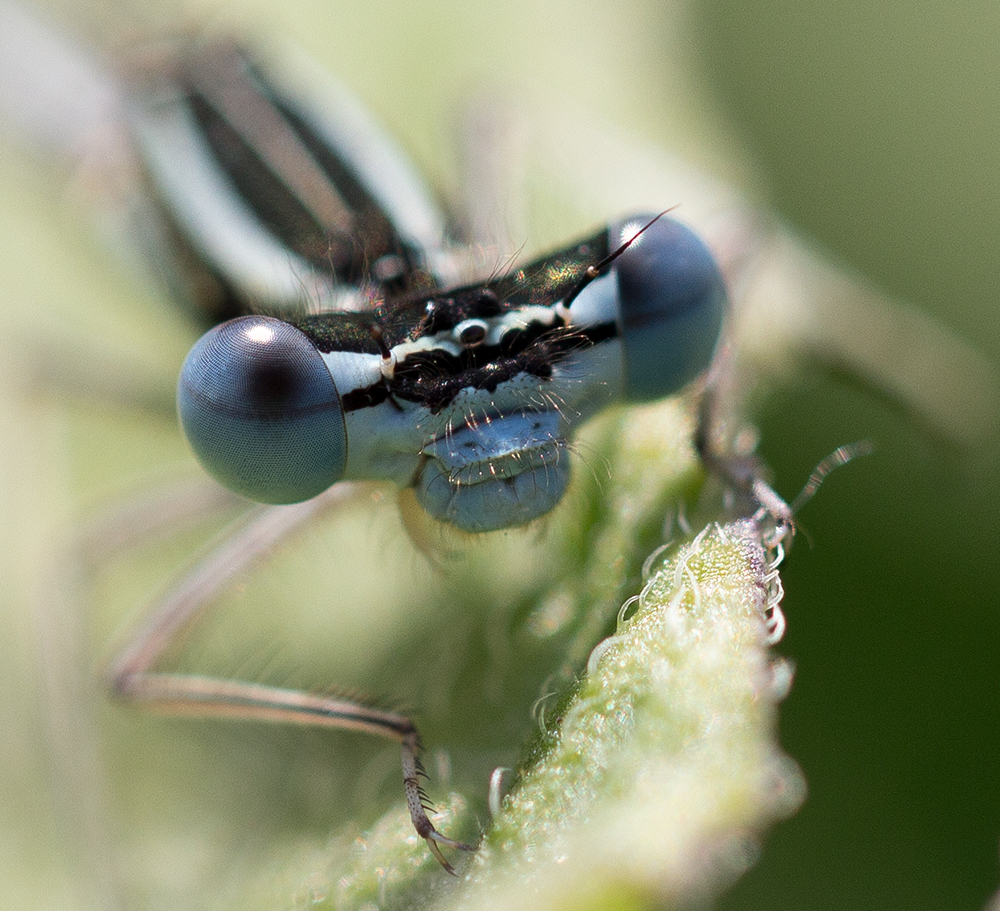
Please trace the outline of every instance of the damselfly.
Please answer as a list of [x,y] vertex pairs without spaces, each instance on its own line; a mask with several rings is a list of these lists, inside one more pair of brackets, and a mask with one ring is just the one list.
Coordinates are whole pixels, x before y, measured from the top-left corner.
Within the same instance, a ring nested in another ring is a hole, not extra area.
[[[569,439],[578,425],[610,403],[651,401],[679,391],[708,368],[723,324],[726,290],[712,255],[692,231],[671,218],[645,215],[626,218],[571,246],[478,284],[442,288],[446,251],[437,216],[397,158],[364,123],[345,110],[320,113],[274,86],[238,47],[226,40],[188,46],[149,76],[149,87],[133,91],[131,124],[174,257],[190,267],[182,274],[205,310],[216,317],[255,311],[220,324],[198,342],[184,365],[177,391],[184,432],[203,465],[228,487],[259,502],[284,503],[309,500],[343,479],[385,480],[410,489],[428,514],[465,532],[484,532],[528,524],[556,507],[570,476]],[[110,671],[114,691],[134,701],[187,712],[358,729],[400,741],[407,801],[414,826],[446,869],[452,869],[438,846],[468,847],[438,833],[426,815],[418,782],[418,731],[407,717],[340,698],[157,669],[159,656],[205,604],[204,596],[186,587],[163,604]]]
[[415,828],[447,867],[439,846],[466,847],[435,831],[425,813],[417,780],[417,732],[407,716],[292,689],[175,673],[158,666],[163,652],[232,574],[321,505],[347,495],[346,481],[330,495],[322,492],[342,479],[383,479],[405,489],[432,516],[467,533],[525,525],[555,509],[568,485],[572,435],[584,420],[612,404],[651,401],[679,391],[708,367],[722,325],[724,292],[719,271],[703,243],[678,221],[651,215],[629,217],[562,250],[468,286],[454,283],[456,251],[438,211],[411,171],[365,116],[334,89],[310,100],[268,77],[233,41],[206,40],[129,67],[118,91],[147,193],[136,206],[138,235],[168,269],[176,292],[214,320],[236,317],[208,333],[189,356],[179,387],[182,419],[192,444],[210,471],[239,491],[268,503],[320,498],[296,513],[267,513],[214,553],[199,571],[183,577],[111,669],[112,685],[127,698],[191,713],[348,727],[379,734],[401,742],[408,805]]
[[[507,676],[497,673],[498,668],[510,666],[509,653],[505,654],[502,650],[517,639],[515,633],[526,628],[513,623],[507,626],[494,620],[489,641],[494,644],[495,651],[490,653],[482,649],[475,653],[470,662],[478,662],[477,674],[465,674],[460,683],[454,684],[456,698],[449,703],[427,699],[424,690],[410,686],[410,680],[459,679],[453,675],[449,676],[453,666],[451,660],[454,653],[465,654],[461,651],[472,637],[465,635],[469,627],[461,625],[456,619],[456,615],[453,610],[449,617],[450,629],[443,635],[439,629],[435,638],[442,646],[435,650],[425,647],[421,650],[414,650],[405,656],[409,660],[408,677],[405,684],[401,686],[398,682],[379,683],[378,673],[391,665],[392,661],[398,661],[398,656],[394,653],[389,660],[376,649],[372,649],[376,657],[374,663],[376,670],[374,674],[366,679],[361,685],[378,692],[402,692],[410,694],[409,704],[421,711],[420,718],[422,729],[429,733],[429,741],[433,744],[447,744],[453,755],[458,776],[464,776],[469,787],[467,793],[478,793],[483,789],[477,786],[486,780],[488,769],[484,773],[481,762],[479,769],[470,759],[469,744],[474,742],[480,747],[483,754],[490,754],[493,762],[510,762],[513,758],[508,759],[509,751],[504,752],[508,744],[523,742],[524,731],[518,731],[505,737],[499,736],[492,743],[489,738],[482,736],[484,725],[503,725],[503,720],[498,718],[499,712],[490,711],[494,705],[486,705],[482,717],[488,720],[475,731],[478,736],[470,736],[467,740],[449,733],[443,737],[438,718],[445,717],[450,719],[459,717],[459,712],[455,709],[460,706],[465,713],[477,712],[483,708],[483,700],[476,700],[479,686],[489,686],[497,688],[511,689],[522,681],[517,678],[528,675],[511,674]],[[161,814],[148,814],[151,819],[159,815],[157,835],[174,836],[170,843],[175,853],[186,852],[183,856],[189,858],[195,855],[203,857],[208,846],[226,838],[216,838],[214,831],[211,838],[204,838],[204,832],[212,826],[205,826],[203,821],[211,819],[211,812],[208,806],[195,805],[198,798],[192,801],[186,812],[176,804],[177,799],[184,800],[187,795],[205,793],[211,786],[205,782],[214,782],[218,791],[224,790],[217,783],[224,781],[226,777],[237,779],[238,785],[226,785],[231,795],[235,794],[236,800],[233,802],[242,807],[245,792],[251,800],[268,788],[259,788],[260,782],[246,773],[251,757],[260,753],[258,749],[240,751],[248,757],[248,762],[242,765],[238,762],[226,762],[227,757],[212,754],[210,762],[205,763],[198,774],[188,776],[190,780],[184,780],[178,788],[176,780],[173,787],[167,786],[162,790],[173,795],[171,807],[172,812],[170,821],[165,825]],[[289,592],[289,599],[299,602],[306,600],[298,594],[302,578],[313,578],[321,572],[328,572],[327,564],[343,566],[350,562],[350,572],[344,574],[351,577],[360,576],[367,590],[363,598],[351,598],[341,591],[338,584],[333,584],[321,593],[321,597],[314,599],[319,609],[325,611],[338,608],[342,603],[354,600],[364,605],[369,602],[381,602],[385,600],[387,592],[397,584],[395,580],[399,575],[398,554],[392,551],[384,557],[385,548],[367,548],[382,557],[382,565],[368,568],[359,572],[354,557],[358,550],[345,548],[341,549],[334,548],[321,551],[319,547],[313,547],[312,560],[304,559],[297,565],[298,577],[294,581],[294,588],[286,582],[287,577],[282,577],[282,582],[287,585]],[[117,768],[124,768],[134,781],[136,776],[145,774],[148,780],[166,783],[170,781],[168,774],[159,774],[169,768],[169,764],[174,755],[174,748],[180,745],[182,753],[186,738],[205,737],[211,745],[217,746],[217,741],[213,741],[216,729],[222,727],[213,725],[204,735],[191,735],[189,725],[157,722],[147,725],[141,736],[136,736],[134,745],[130,746],[127,763],[119,762]],[[321,792],[318,801],[316,788],[309,792],[309,804],[317,818],[321,817],[327,821],[335,818],[331,810],[341,809],[344,803],[349,807],[352,795],[349,784],[361,777],[368,779],[369,783],[364,794],[354,794],[354,800],[366,809],[376,806],[384,793],[395,793],[395,788],[379,788],[370,782],[380,776],[369,771],[365,776],[357,776],[354,769],[350,768],[349,749],[345,749],[345,744],[339,744],[337,763],[329,762],[329,756],[323,756],[323,774],[313,776],[311,780],[325,782],[328,789],[327,796],[335,794],[336,798],[323,801]],[[602,142],[606,137],[607,131],[597,130],[588,135],[586,140],[580,140],[580,134],[581,122],[573,120],[571,116],[560,111],[562,119],[547,117],[544,122],[547,126],[551,126],[550,152],[566,154],[575,153],[579,159],[600,157],[605,148]],[[544,600],[544,609],[531,617],[531,626],[540,636],[548,630],[558,628],[566,614],[566,605],[574,602],[564,597],[552,597]],[[870,302],[860,293],[857,297],[857,305],[849,311],[853,316],[843,320],[840,324],[844,337],[853,329],[857,335],[869,336],[874,339],[877,334],[871,328],[874,312],[870,307]],[[701,203],[705,197],[701,192],[664,192],[659,189],[653,189],[659,184],[645,183],[644,189],[648,195],[642,198],[657,200],[657,205],[667,205],[680,201],[683,205],[678,214],[688,218],[693,204],[696,205]],[[770,292],[767,296],[771,303],[786,300],[789,289],[801,288],[800,281],[809,278],[811,274],[809,268],[787,268],[783,271],[779,270],[770,286]],[[559,163],[552,168],[565,180],[565,184],[573,194],[574,201],[585,193],[593,195],[600,182],[593,180],[581,179],[574,169],[562,166],[566,159],[549,154],[547,157]],[[577,471],[577,476],[584,475],[584,481],[589,470],[593,469],[594,474],[604,479],[605,495],[601,502],[614,503],[616,509],[618,501],[614,500],[614,490],[622,476],[619,471],[614,472],[614,483],[608,480],[612,473],[605,470],[600,460],[591,458],[591,465],[575,458],[576,468],[585,465],[583,472]],[[575,516],[577,513],[566,513],[565,504],[558,510],[553,510],[547,524],[549,533],[546,539],[540,541],[538,549],[544,549],[550,553],[556,550],[553,546],[553,537],[559,537],[563,528],[572,521],[566,515]],[[611,164],[605,167],[603,173],[613,175],[616,181],[621,177],[638,173],[639,169],[634,167],[634,158],[621,158],[621,146],[612,154],[619,157],[612,157],[610,152],[605,157],[605,161],[610,158]],[[642,854],[647,845],[652,845],[658,838],[661,831],[677,831],[667,820],[674,818],[665,814],[661,814],[656,817],[656,826],[640,829],[640,839],[645,838],[646,844],[640,844],[641,850],[635,852],[636,855]],[[37,311],[37,322],[32,323],[33,330],[51,339],[57,337],[53,332],[54,327],[50,315],[51,311],[48,306],[44,296],[40,296]],[[414,612],[423,615],[433,610],[454,608],[448,601],[458,601],[456,597],[434,599],[422,598],[418,583],[412,586],[415,591],[407,590],[413,604],[419,604],[423,599],[425,611]],[[536,698],[558,689],[558,686],[543,686],[542,682],[546,672],[539,672],[524,689],[533,689],[526,702],[522,702],[520,716],[527,719],[530,715],[526,707]],[[536,716],[540,724],[547,725],[551,731],[558,711],[551,701],[540,701],[537,709]],[[51,271],[58,273],[64,269],[68,254],[72,256],[72,250],[66,250],[66,244],[51,250]],[[124,728],[132,732],[142,729],[143,722],[139,722],[127,715],[116,716],[108,714],[119,728]],[[796,249],[793,244],[784,243],[775,246],[783,246],[790,256],[792,263],[796,263],[800,266],[815,266],[816,262],[810,262],[809,258],[795,255],[802,253],[801,248]],[[480,593],[468,602],[469,615],[480,615],[482,607],[488,609],[485,598]],[[607,865],[614,868],[613,873],[620,875],[621,870],[626,869],[626,865],[621,863],[621,853],[608,852],[602,856],[611,858]],[[152,347],[150,339],[158,346],[162,340],[155,332],[147,335],[134,345],[135,349],[141,351]],[[11,518],[11,512],[7,511],[7,523],[18,537],[24,536],[24,531],[32,526],[28,523],[19,523]],[[229,637],[228,641],[238,644],[249,641],[253,641],[253,631],[240,629],[234,631],[237,635]],[[343,667],[339,662],[328,654],[323,656],[322,672],[317,675],[317,679],[323,680],[329,667]],[[399,767],[395,748],[381,751],[371,765],[384,759]],[[504,567],[509,574],[518,574],[524,571],[524,560],[508,560]],[[436,824],[452,837],[463,833],[452,821]],[[120,836],[119,844],[134,846],[140,841],[134,838],[134,829]],[[82,752],[74,742],[73,749],[69,756],[75,769],[85,764],[79,762]],[[277,793],[280,799],[292,794],[290,804],[294,804],[294,788],[290,786],[286,792],[281,786],[271,789],[270,793]],[[39,574],[35,578],[46,578],[40,573],[51,572],[53,566],[58,567],[59,563],[49,562],[36,569],[28,570]],[[937,389],[951,374],[945,370],[931,370],[932,374],[938,378],[934,385]],[[64,301],[79,305],[80,298],[73,294],[74,288],[66,288],[68,293],[59,297],[60,301]],[[802,296],[808,306],[812,306],[816,286],[812,285],[812,290],[808,287],[801,291]],[[323,292],[310,286],[303,297],[311,301],[320,300]],[[221,662],[201,661],[194,663],[194,667],[226,667],[226,661],[224,657]],[[103,448],[110,460],[114,458],[115,446],[109,441],[102,440]],[[566,578],[568,573],[558,567],[549,567],[551,578]],[[16,693],[19,702],[23,701],[24,687],[4,686],[9,693]],[[618,201],[596,208],[596,212],[617,212]],[[380,513],[376,513],[380,526],[388,524],[383,520],[390,519],[391,510],[383,509]],[[480,590],[493,585],[494,576],[484,576],[479,580]],[[19,473],[19,481],[24,485],[26,479],[38,477],[41,472],[23,472]],[[604,831],[610,838],[605,840],[605,844],[621,831],[622,827],[615,828],[609,827]],[[100,352],[101,348],[93,345],[93,340],[89,339],[79,347]],[[277,813],[258,814],[258,818],[270,821],[277,818]],[[937,363],[932,357],[926,358],[922,356],[912,359],[926,364]],[[51,498],[51,487],[39,485],[36,489]],[[817,326],[812,317],[820,314],[811,314],[807,325],[812,332]],[[280,739],[269,735],[258,735],[269,744]],[[127,811],[119,818],[132,820],[139,815]],[[245,676],[249,679],[258,679],[264,675],[258,675],[251,670]],[[560,856],[558,865],[565,874],[568,866]],[[11,727],[5,723],[5,739],[11,740]],[[933,345],[929,348],[930,355],[941,352],[941,347]],[[374,749],[369,743],[365,742],[359,745],[361,751]],[[626,146],[626,151],[634,152],[640,147],[633,143]],[[294,632],[289,632],[288,636],[293,642],[307,637],[297,637]],[[20,781],[16,773],[10,776],[4,774],[8,781]],[[713,245],[717,249],[717,236],[710,232],[706,236],[713,238]],[[309,743],[309,738],[294,737],[297,748],[303,739]],[[362,820],[362,827],[367,826],[374,813]],[[788,236],[772,235],[771,239],[789,240]],[[351,680],[351,671],[349,667],[344,674],[344,679]],[[5,673],[15,666],[13,662],[6,662]],[[613,615],[615,607],[605,611],[604,616],[609,617]],[[122,334],[115,326],[113,338],[120,338]],[[369,868],[375,866],[373,858],[369,860],[370,855],[363,860],[368,861]],[[40,287],[44,277],[40,269],[37,281]],[[76,277],[83,275],[85,285],[86,270],[78,270]],[[826,334],[828,339],[838,333],[835,328]],[[435,876],[436,881],[449,882],[447,877]],[[370,636],[362,648],[366,648],[370,642],[378,640]],[[497,749],[496,741],[504,741],[504,749]],[[214,861],[209,859],[206,865],[225,866]],[[583,754],[585,759],[596,758],[592,752]],[[146,439],[158,439],[145,433],[148,428],[142,427]],[[426,855],[426,851],[418,849],[416,853],[418,857]],[[636,73],[635,67],[629,67],[628,72],[634,77]],[[497,799],[496,806],[501,806],[498,787],[496,793]],[[307,275],[306,269],[300,267],[299,276]],[[592,643],[604,633],[599,633],[588,641]],[[100,262],[100,253],[92,251],[96,257],[95,262]],[[601,554],[595,552],[593,563],[600,559]],[[139,599],[123,596],[122,602]],[[428,866],[434,866],[428,854],[425,858],[428,862]],[[296,759],[306,750],[297,749]],[[395,840],[401,844],[403,840],[397,833]],[[307,803],[303,800],[298,802],[297,809]],[[768,236],[763,234],[754,234],[755,239]],[[17,251],[17,245],[12,243],[7,245]],[[201,894],[206,894],[212,890],[200,889]],[[279,803],[276,801],[269,809],[274,810]],[[183,777],[183,772],[174,776],[178,780]],[[371,37],[370,33],[363,40],[368,43]],[[853,294],[856,288],[850,286],[849,294]],[[507,251],[513,250],[513,245],[503,248]],[[571,489],[566,496],[570,498],[574,495]],[[577,662],[576,667],[580,667],[587,662]],[[564,595],[564,590],[555,592],[556,595]],[[849,359],[840,363],[857,363]],[[509,906],[519,906],[519,902],[512,902]],[[346,778],[349,788],[342,787]],[[12,187],[11,197],[24,194],[15,194]],[[105,612],[109,614],[114,610],[105,608]],[[507,709],[508,716],[514,714],[512,710]],[[220,774],[220,769],[226,769],[225,775]],[[132,860],[135,854],[129,854],[128,860]],[[20,550],[14,549],[15,559]],[[146,856],[160,857],[149,852]],[[148,875],[145,871],[141,875],[145,879]],[[380,796],[374,800],[370,799],[376,794]],[[420,561],[414,558],[412,563],[416,564]],[[905,333],[903,337],[909,339],[910,335]],[[553,536],[553,529],[560,534]],[[142,865],[132,864],[133,869]],[[398,776],[398,772],[392,773],[394,778]],[[445,776],[438,775],[439,782]],[[244,608],[249,599],[244,599]],[[542,603],[542,599],[538,599],[535,603]],[[17,616],[28,616],[26,612]],[[635,82],[643,81],[640,76]],[[761,335],[769,334],[766,329]],[[198,631],[200,635],[204,633],[203,629]],[[328,770],[327,765],[335,767]],[[957,409],[954,414],[962,413]],[[878,356],[884,360],[884,354]],[[611,463],[618,469],[617,463]],[[6,549],[9,558],[11,552]],[[591,822],[589,816],[585,822]],[[339,671],[334,676],[341,676]],[[150,887],[158,890],[159,886]],[[46,657],[51,661],[52,655]],[[146,447],[153,445],[147,442]],[[199,832],[203,836],[199,840]],[[5,837],[8,847],[10,843]],[[407,567],[403,566],[404,574]],[[455,594],[453,589],[449,594]],[[133,789],[137,794],[139,789]],[[593,854],[586,859],[592,859]],[[377,681],[372,685],[371,680]],[[31,338],[38,338],[37,334]],[[17,567],[23,571],[24,567]],[[238,616],[245,616],[244,612]],[[342,632],[337,630],[338,636]],[[283,777],[280,784],[284,784]],[[18,336],[19,339],[27,336]],[[691,856],[704,856],[700,854]],[[39,448],[39,452],[45,451]],[[261,580],[255,579],[255,583]]]

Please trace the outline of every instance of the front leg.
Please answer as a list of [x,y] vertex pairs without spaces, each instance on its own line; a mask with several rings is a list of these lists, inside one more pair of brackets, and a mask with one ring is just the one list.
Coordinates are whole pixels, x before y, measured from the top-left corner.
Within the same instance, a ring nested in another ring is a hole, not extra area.
[[357,485],[342,484],[305,503],[292,506],[257,508],[192,567],[181,575],[154,606],[150,614],[112,664],[107,673],[108,685],[115,696],[151,709],[192,716],[264,721],[353,730],[388,738],[400,744],[406,802],[414,828],[449,874],[455,872],[439,848],[443,846],[469,851],[474,847],[443,836],[432,825],[419,781],[422,770],[418,757],[421,739],[412,720],[402,714],[376,709],[358,701],[236,680],[158,670],[156,664],[178,635],[199,617],[233,578],[250,568],[274,548],[322,512],[338,508],[363,489]]

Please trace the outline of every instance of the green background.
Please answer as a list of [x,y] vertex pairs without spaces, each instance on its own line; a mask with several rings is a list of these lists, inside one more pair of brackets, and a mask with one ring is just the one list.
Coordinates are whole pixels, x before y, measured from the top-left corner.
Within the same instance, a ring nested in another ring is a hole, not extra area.
[[[247,0],[210,13],[266,40],[286,36],[350,83],[400,137],[438,186],[447,186],[456,169],[449,143],[461,104],[480,89],[537,94],[577,106],[678,151],[773,206],[794,226],[889,292],[931,312],[995,363],[1000,359],[996,280],[1000,111],[996,102],[1000,9],[995,4],[855,2],[571,3],[320,2]],[[998,884],[1000,708],[997,545],[1000,499],[995,436],[968,452],[936,436],[856,382],[808,364],[794,382],[773,390],[757,417],[778,490],[793,495],[818,460],[837,445],[868,436],[877,454],[837,474],[802,515],[804,531],[784,569],[789,630],[779,650],[797,663],[796,682],[781,714],[782,743],[805,771],[810,794],[801,812],[766,836],[759,864],[721,901],[724,908],[980,909]],[[171,419],[109,409],[13,386],[3,386],[17,400],[1,414],[20,435],[4,437],[6,536],[5,632],[15,655],[2,669],[5,780],[0,787],[14,834],[0,843],[18,907],[75,907],[54,833],[67,826],[50,794],[38,724],[37,634],[21,603],[47,580],[52,530],[145,483],[152,465],[191,467]],[[343,761],[348,738],[335,738],[338,766],[331,770],[329,740],[275,734],[267,743],[101,708],[112,777],[130,770],[114,796],[130,875],[142,880],[151,907],[182,907],[226,876],[238,877],[241,839],[281,812],[274,830],[324,832],[334,809],[387,800],[380,786],[397,760],[390,749],[376,775],[365,744]],[[168,394],[192,330],[174,315],[148,315],[150,298],[93,237],[92,226],[43,194],[61,185],[49,171],[5,150],[3,287],[19,309],[9,320],[6,342],[21,358],[50,342],[104,365],[129,352]],[[88,645],[96,657],[128,608],[148,596],[151,583],[194,545],[185,539],[157,559],[130,557],[103,586]],[[75,31],[113,43],[182,19],[175,8],[69,3],[58,14]],[[394,515],[388,502],[358,526],[382,563],[358,572],[392,572],[430,601],[435,580],[413,550],[380,530]],[[289,639],[312,648],[290,662],[326,668],[326,625],[301,610],[287,625]],[[252,644],[236,646],[230,665],[259,662]],[[564,221],[534,240],[555,243],[574,231]],[[300,561],[322,560],[323,548],[312,543]],[[190,22],[204,18],[208,4],[184,14]]]
[[[973,455],[942,444],[844,380],[812,375],[774,395],[761,418],[764,450],[782,490],[792,489],[819,452],[833,443],[868,435],[877,442],[876,456],[837,475],[802,518],[815,546],[798,546],[784,576],[791,624],[782,649],[798,663],[796,684],[782,714],[782,741],[806,772],[811,794],[800,814],[770,835],[760,865],[722,902],[726,908],[978,908],[996,886],[1000,799],[1000,625],[998,621],[998,449],[994,435]],[[998,246],[1000,222],[1000,110],[998,102],[1000,7],[986,2],[772,2],[715,2],[699,6],[699,60],[712,88],[766,179],[775,206],[796,225],[885,289],[933,313],[997,363],[1000,353]]]

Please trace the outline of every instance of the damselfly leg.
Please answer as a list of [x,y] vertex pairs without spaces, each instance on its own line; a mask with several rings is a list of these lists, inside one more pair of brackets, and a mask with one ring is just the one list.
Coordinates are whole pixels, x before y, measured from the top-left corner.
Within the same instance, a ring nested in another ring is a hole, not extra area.
[[430,822],[419,776],[423,773],[419,761],[420,738],[412,721],[399,713],[377,710],[352,700],[229,679],[172,672],[157,668],[157,661],[180,633],[199,617],[226,586],[321,513],[338,508],[358,494],[355,484],[343,483],[303,503],[284,507],[262,507],[249,514],[194,566],[183,573],[151,610],[149,617],[112,664],[107,675],[109,686],[118,696],[152,709],[196,716],[208,716],[339,728],[377,735],[397,742],[401,745],[404,788],[413,826],[446,870],[455,872],[441,851],[441,846],[473,851],[473,847],[443,836]]

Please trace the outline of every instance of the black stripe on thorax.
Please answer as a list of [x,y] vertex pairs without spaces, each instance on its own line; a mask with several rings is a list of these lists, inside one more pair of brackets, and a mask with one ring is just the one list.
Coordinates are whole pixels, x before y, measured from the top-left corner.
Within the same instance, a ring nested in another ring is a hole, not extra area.
[[[398,263],[398,274],[388,277],[391,291],[395,293],[432,286],[432,278],[420,270],[421,252],[404,245],[385,212],[350,166],[304,116],[271,85],[261,71],[235,46],[224,44],[203,49],[179,75],[188,105],[217,161],[241,197],[260,220],[261,224],[291,251],[342,283],[356,285],[372,280],[378,263],[388,256]],[[202,86],[204,62],[209,54],[214,54],[209,74],[218,69],[224,78],[239,81],[241,87],[270,109],[320,170],[344,205],[337,220],[343,223],[343,229],[319,222],[290,189],[282,174],[275,172],[243,134],[240,123],[230,122],[225,112],[215,109],[211,92]]]

